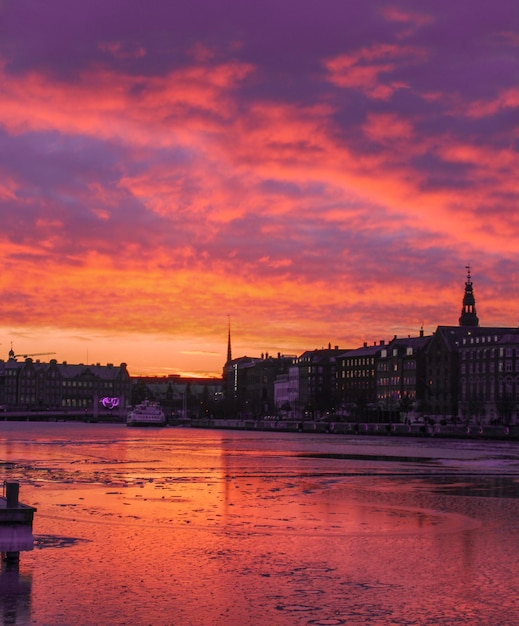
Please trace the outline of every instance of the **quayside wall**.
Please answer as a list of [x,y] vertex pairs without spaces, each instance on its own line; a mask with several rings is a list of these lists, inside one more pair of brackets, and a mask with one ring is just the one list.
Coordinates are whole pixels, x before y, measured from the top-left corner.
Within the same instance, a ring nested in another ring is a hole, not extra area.
[[452,438],[510,439],[519,441],[519,425],[508,426],[494,425],[442,425],[370,423],[365,423],[309,421],[258,420],[246,419],[192,419],[191,427],[202,428],[288,432],[317,433],[360,435],[395,436],[412,436],[419,437],[428,436]]
[[[507,426],[502,425],[450,424],[445,425],[416,423],[408,424],[401,423],[343,422],[308,420],[230,419],[194,418],[185,420],[170,421],[169,426],[217,429],[283,432],[318,433],[356,435],[399,436],[421,437],[428,436],[443,438],[466,438],[519,440],[519,424]],[[96,416],[82,412],[57,413],[53,412],[8,412],[0,414],[0,421],[75,421],[99,423],[116,423],[123,424],[127,421],[124,416],[113,414]]]

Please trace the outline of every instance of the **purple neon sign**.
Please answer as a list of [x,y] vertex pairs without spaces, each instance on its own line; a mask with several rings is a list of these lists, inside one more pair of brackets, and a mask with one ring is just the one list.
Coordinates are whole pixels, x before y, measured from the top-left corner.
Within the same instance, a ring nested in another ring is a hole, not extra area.
[[115,397],[106,397],[102,398],[101,403],[103,407],[109,409],[113,409],[119,406],[120,402],[119,398]]

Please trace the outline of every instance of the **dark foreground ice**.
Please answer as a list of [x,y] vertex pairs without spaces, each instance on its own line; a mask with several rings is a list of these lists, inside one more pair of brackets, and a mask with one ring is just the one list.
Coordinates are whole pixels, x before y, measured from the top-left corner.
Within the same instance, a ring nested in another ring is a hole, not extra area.
[[150,626],[285,625],[514,625],[519,624],[519,445],[511,442],[453,441],[383,437],[162,429],[138,430],[116,425],[0,422],[0,467],[3,480],[20,480],[20,500],[37,507],[34,525],[34,550],[20,553],[19,563],[3,563],[0,575],[0,608],[4,624]]

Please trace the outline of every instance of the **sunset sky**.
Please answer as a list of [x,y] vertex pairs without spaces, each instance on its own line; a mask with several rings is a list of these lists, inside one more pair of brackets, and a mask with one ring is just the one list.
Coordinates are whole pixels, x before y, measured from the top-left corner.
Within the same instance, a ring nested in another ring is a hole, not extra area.
[[0,243],[1,247],[0,358],[6,359],[12,341],[16,354],[55,352],[58,361],[127,363],[130,374],[170,374],[219,375],[226,357],[228,320],[230,315],[234,357],[273,353],[295,354],[329,345],[351,348],[382,339],[433,332],[438,324],[458,324],[467,265],[471,266],[480,325],[515,326],[519,325],[519,5],[516,0],[437,0],[433,1],[305,0],[0,0]]

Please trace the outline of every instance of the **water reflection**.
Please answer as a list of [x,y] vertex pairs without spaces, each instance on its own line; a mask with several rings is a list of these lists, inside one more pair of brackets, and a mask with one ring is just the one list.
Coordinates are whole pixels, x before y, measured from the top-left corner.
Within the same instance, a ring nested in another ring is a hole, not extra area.
[[20,552],[33,550],[34,540],[31,527],[27,526],[0,524],[0,611],[4,625],[25,625],[30,623],[31,603],[32,574],[20,572]]
[[38,424],[0,426],[0,444],[6,455],[5,477],[24,480],[24,498],[39,508],[34,523],[37,550],[23,554],[17,582],[34,581],[17,613],[28,605],[32,624],[143,624],[187,626],[346,624],[498,624],[505,626],[519,623],[519,606],[513,573],[519,557],[518,451],[508,444],[469,445],[421,440],[373,439],[288,434],[228,433],[165,429],[158,432],[130,431],[119,426]]

